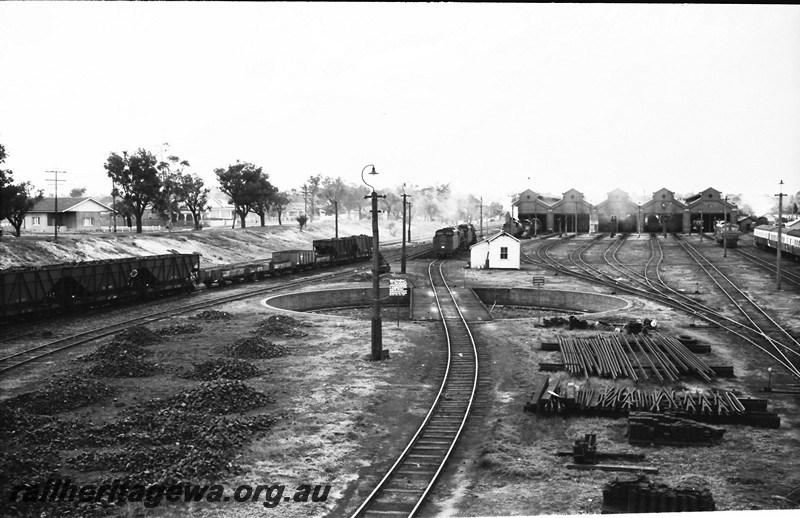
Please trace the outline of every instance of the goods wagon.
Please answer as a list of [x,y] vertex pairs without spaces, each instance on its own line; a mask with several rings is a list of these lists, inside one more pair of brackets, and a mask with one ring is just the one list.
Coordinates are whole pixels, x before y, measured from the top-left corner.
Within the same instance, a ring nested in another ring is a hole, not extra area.
[[273,252],[269,267],[270,271],[276,274],[290,271],[294,272],[315,266],[316,264],[316,255],[314,250],[287,250],[281,251]]
[[131,300],[176,293],[182,291],[189,291],[193,288],[200,265],[200,254],[167,254],[163,255],[86,262],[74,264],[54,265],[38,268],[12,269],[0,271],[0,317],[4,318],[35,313],[64,312],[111,302]]

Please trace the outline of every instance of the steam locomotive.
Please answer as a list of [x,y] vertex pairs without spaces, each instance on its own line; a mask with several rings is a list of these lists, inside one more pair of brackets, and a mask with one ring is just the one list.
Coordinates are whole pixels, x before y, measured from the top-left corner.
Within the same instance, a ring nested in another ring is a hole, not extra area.
[[460,250],[469,250],[470,246],[477,243],[477,235],[472,224],[466,223],[453,227],[447,227],[439,229],[435,232],[433,240],[433,249],[436,257],[449,257],[454,255]]

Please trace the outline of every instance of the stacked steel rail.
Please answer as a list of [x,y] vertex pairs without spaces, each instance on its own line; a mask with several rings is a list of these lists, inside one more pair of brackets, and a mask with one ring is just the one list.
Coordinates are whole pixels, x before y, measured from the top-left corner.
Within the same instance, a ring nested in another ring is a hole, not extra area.
[[617,335],[602,336],[598,334],[597,339],[557,337],[566,370],[572,374],[583,375],[588,379],[590,375],[613,378],[624,377],[636,381],[640,378],[636,373],[635,363],[643,379],[649,379],[648,370],[661,381],[676,381],[684,374],[695,374],[709,382],[715,375],[714,370],[693,354],[678,340],[658,334],[653,336]]
[[741,399],[733,391],[716,390],[708,391],[662,388],[644,389],[622,386],[599,387],[588,383],[581,385],[559,381],[552,388],[548,377],[525,406],[524,410],[544,416],[565,415],[576,415],[617,418],[627,416],[634,412],[662,413],[709,423],[731,423],[772,428],[780,428],[780,416],[767,411],[765,400]]
[[445,281],[442,269],[443,261],[434,261],[429,266],[429,276],[446,337],[448,354],[443,381],[434,402],[420,427],[396,461],[366,499],[352,514],[353,518],[363,516],[413,516],[425,499],[445,465],[463,430],[473,404],[478,382],[478,357],[474,339],[451,290]]
[[[595,239],[585,241],[569,254],[568,259],[575,268],[564,265],[562,260],[554,258],[549,254],[552,248],[563,241],[552,241],[541,246],[535,250],[536,260],[523,255],[523,261],[546,266],[560,272],[594,283],[610,286],[615,290],[656,301],[687,313],[713,324],[743,339],[769,356],[788,371],[792,376],[800,378],[800,346],[791,348],[770,337],[756,326],[752,326],[738,321],[683,294],[669,286],[663,279],[659,271],[664,255],[660,242],[657,237],[651,236],[651,256],[642,275],[621,264],[617,267],[610,260],[607,264],[625,276],[625,281],[633,280],[633,283],[623,282],[594,266],[583,261],[582,254],[604,236],[599,234]],[[621,239],[611,243],[610,247],[620,247],[625,240]],[[772,325],[788,336],[792,336],[774,321]],[[650,268],[655,255],[659,257],[654,268]],[[760,343],[766,338],[771,347],[765,347]],[[695,257],[689,254],[696,262],[702,262]]]

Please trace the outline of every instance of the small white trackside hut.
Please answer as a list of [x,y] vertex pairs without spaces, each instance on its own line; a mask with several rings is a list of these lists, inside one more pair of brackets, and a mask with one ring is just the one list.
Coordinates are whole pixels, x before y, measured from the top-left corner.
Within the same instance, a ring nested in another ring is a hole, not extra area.
[[475,269],[491,268],[492,269],[520,269],[520,241],[509,233],[502,231],[497,234],[475,244],[470,247],[470,268]]

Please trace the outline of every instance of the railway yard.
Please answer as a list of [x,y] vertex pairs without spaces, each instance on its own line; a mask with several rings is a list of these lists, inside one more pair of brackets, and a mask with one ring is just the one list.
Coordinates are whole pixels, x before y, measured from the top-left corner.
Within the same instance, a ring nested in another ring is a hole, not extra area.
[[[0,471],[3,487],[24,491],[50,478],[100,486],[124,479],[129,485],[221,484],[227,497],[242,485],[269,487],[258,501],[170,501],[162,495],[157,502],[32,502],[3,493],[2,515],[237,516],[484,516],[686,511],[797,510],[800,506],[800,311],[800,264],[786,259],[782,291],[775,292],[774,253],[752,247],[752,236],[742,236],[736,248],[723,251],[710,237],[635,234],[547,236],[521,241],[521,270],[470,270],[465,253],[445,261],[413,256],[401,275],[398,250],[383,251],[392,271],[380,278],[387,290],[391,279],[405,279],[415,296],[382,305],[383,346],[390,358],[377,362],[370,361],[370,310],[365,304],[300,311],[280,310],[276,295],[308,300],[336,290],[372,287],[368,262],[231,286],[51,319],[6,330],[2,335],[0,433],[5,444]],[[52,354],[39,358],[29,349],[40,346]]]

